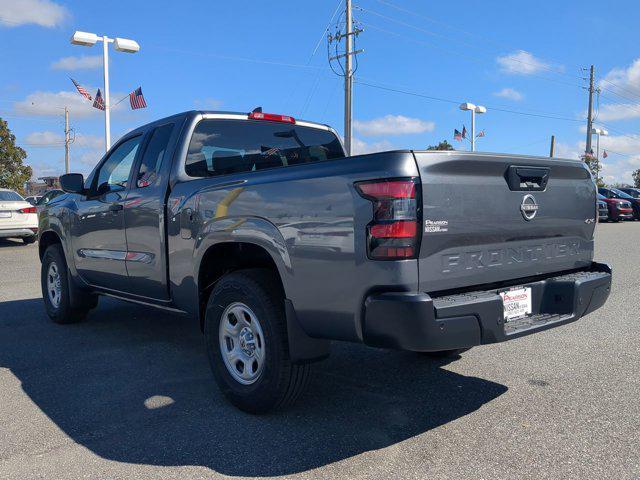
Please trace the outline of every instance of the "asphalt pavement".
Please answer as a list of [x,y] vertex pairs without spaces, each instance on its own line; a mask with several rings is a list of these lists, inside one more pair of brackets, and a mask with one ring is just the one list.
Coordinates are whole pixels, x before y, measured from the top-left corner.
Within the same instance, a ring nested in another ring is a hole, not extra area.
[[40,296],[38,246],[0,240],[0,479],[190,479],[231,477],[473,479],[640,479],[640,222],[598,225],[596,259],[613,265],[614,286],[606,307],[573,324],[505,343],[475,348],[452,361],[438,361],[413,353],[373,349],[358,345],[334,344],[330,359],[318,365],[310,388],[298,404],[287,412],[257,417],[241,413],[227,404],[213,382],[196,321],[105,298],[84,323],[62,327],[48,321]]

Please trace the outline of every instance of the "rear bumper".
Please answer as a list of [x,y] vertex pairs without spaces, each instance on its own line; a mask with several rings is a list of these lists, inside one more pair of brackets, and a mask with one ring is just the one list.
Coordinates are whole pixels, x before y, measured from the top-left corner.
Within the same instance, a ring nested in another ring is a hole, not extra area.
[[573,322],[602,306],[609,296],[611,283],[611,269],[605,264],[592,263],[590,269],[515,285],[532,287],[532,315],[504,323],[503,304],[498,292],[504,289],[493,289],[432,298],[429,294],[385,293],[372,295],[366,299],[363,333],[365,343],[369,345],[415,351],[436,351],[471,347],[477,345],[501,342]]
[[37,236],[37,228],[13,228],[11,229],[0,229],[0,238],[7,238],[26,237]]

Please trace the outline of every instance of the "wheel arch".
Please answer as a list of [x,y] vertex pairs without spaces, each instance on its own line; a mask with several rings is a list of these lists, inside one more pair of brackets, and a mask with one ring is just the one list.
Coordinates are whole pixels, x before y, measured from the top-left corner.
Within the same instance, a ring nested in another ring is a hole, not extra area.
[[329,355],[330,341],[323,339],[316,339],[308,336],[298,321],[292,301],[286,297],[285,284],[278,263],[266,248],[256,243],[246,242],[220,242],[209,247],[204,253],[199,264],[197,277],[198,299],[199,304],[198,315],[201,331],[204,331],[204,323],[208,298],[216,283],[225,275],[234,271],[252,268],[263,268],[272,271],[278,282],[277,286],[282,293],[284,300],[290,358],[296,363],[308,363],[324,359]]
[[[56,244],[62,245],[62,241],[59,235],[55,232],[51,230],[47,230],[49,231],[42,232],[39,239],[39,246],[38,244],[39,252],[39,257],[42,262],[44,254],[49,246]],[[63,249],[64,252],[64,246]]]

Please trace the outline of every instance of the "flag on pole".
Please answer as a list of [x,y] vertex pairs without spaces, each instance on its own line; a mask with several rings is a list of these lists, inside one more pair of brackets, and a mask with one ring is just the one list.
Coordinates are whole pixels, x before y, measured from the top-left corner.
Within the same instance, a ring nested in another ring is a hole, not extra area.
[[456,129],[454,129],[454,139],[457,141],[462,141],[462,133]]
[[131,109],[147,108],[147,105],[142,92],[141,87],[139,87],[129,94]]
[[463,129],[461,135],[463,139],[466,139],[467,137],[466,125],[465,127],[463,124]]
[[484,137],[485,136],[485,132],[486,131],[482,130],[476,135],[476,138]]
[[77,82],[74,79],[70,78],[79,93],[84,97],[90,101],[92,100],[92,98],[88,91]]
[[93,107],[101,110],[105,110],[105,104],[100,89],[98,89],[93,103]]
[[603,158],[607,158],[608,156],[607,152],[606,151],[605,149],[603,152]]

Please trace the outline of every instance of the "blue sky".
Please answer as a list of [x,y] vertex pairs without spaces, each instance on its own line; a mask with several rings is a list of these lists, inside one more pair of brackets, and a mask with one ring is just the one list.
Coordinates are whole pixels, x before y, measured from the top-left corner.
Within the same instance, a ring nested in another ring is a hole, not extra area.
[[[600,144],[610,154],[604,161],[605,180],[631,182],[631,172],[640,166],[640,135],[636,135],[640,116],[640,51],[636,37],[640,3],[624,0],[607,5],[596,1],[480,2],[429,2],[414,0],[356,0],[354,17],[366,31],[358,37],[359,59],[354,96],[354,144],[357,151],[364,152],[394,148],[422,148],[446,138],[461,150],[469,145],[452,141],[453,128],[470,127],[469,114],[458,109],[458,102],[468,101],[487,106],[488,112],[478,117],[478,129],[487,132],[477,143],[478,150],[548,155],[550,135],[556,134],[558,155],[574,157],[584,148],[586,96],[583,68],[594,63],[601,91],[597,124],[610,130]],[[101,44],[88,49],[68,43],[74,29],[136,39],[142,48],[136,55],[110,51],[112,104],[137,86],[142,86],[149,108],[131,112],[125,99],[112,113],[112,141],[136,126],[173,113],[196,108],[249,111],[260,104],[267,111],[328,123],[342,131],[342,79],[333,74],[328,65],[325,30],[338,4],[338,0],[220,1],[112,1],[107,3],[55,0],[0,0],[0,116],[8,121],[37,175],[61,173],[64,167],[62,106],[69,105],[76,141],[72,146],[72,170],[87,173],[102,155],[103,116],[74,91],[70,75],[93,93],[102,85]]]

